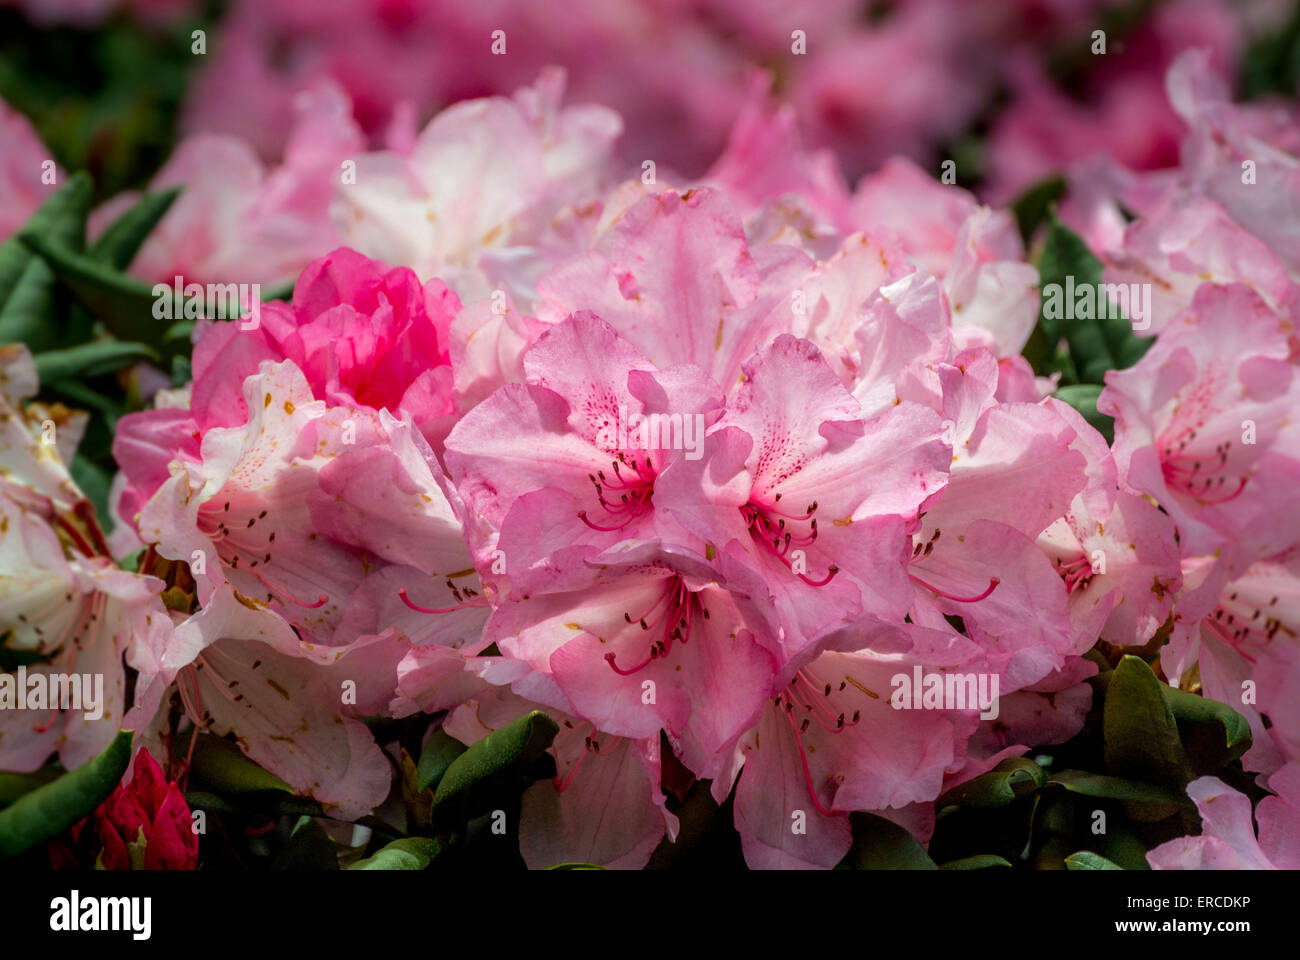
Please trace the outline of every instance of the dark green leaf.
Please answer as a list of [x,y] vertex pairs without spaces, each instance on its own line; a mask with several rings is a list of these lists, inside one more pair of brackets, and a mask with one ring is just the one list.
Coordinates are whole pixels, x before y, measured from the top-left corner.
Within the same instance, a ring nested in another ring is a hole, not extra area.
[[[1137,362],[1153,342],[1135,337],[1130,322],[1115,305],[1111,304],[1101,291],[1102,265],[1081,238],[1056,218],[1049,219],[1044,249],[1039,262],[1041,304],[1039,324],[1048,342],[1053,345],[1063,336],[1067,342],[1078,380],[1083,383],[1102,384],[1106,371],[1126,368]],[[1092,295],[1091,316],[1074,316],[1076,309],[1079,294],[1089,291]],[[1058,306],[1062,316],[1052,316]],[[1052,296],[1053,285],[1058,293]]]
[[15,856],[29,849],[54,839],[95,810],[112,792],[121,780],[131,761],[132,731],[121,731],[103,752],[85,764],[52,782],[28,792],[0,812],[0,858]]
[[937,866],[917,840],[904,828],[882,817],[860,812],[850,814],[853,831],[853,846],[841,865],[850,869],[937,870]]
[[59,394],[74,406],[87,410],[97,411],[103,414],[111,427],[124,412],[121,401],[106,396],[76,380],[70,379],[41,385],[43,390]]
[[1023,242],[1028,246],[1035,231],[1046,219],[1054,204],[1064,195],[1066,188],[1065,180],[1058,175],[1053,175],[1031,186],[1015,200],[1012,206]]
[[543,712],[534,711],[494,731],[472,745],[449,765],[435,792],[433,816],[435,825],[462,822],[492,809],[498,795],[504,791],[519,790],[530,781],[529,770],[549,747],[558,731],[556,723]]
[[[80,249],[84,241],[85,222],[90,210],[92,183],[90,177],[83,171],[70,176],[63,187],[49,197],[18,232],[49,237],[72,250]],[[31,253],[14,234],[0,245],[0,307],[5,304],[32,258]]]
[[422,750],[418,764],[417,777],[417,786],[419,790],[435,789],[454,760],[467,750],[466,746],[440,729],[432,733]]
[[287,796],[282,793],[266,791],[223,797],[206,790],[190,790],[185,793],[186,800],[191,809],[199,808],[216,813],[263,817],[267,816],[320,817],[325,814],[318,802],[308,797]]
[[267,286],[261,292],[260,298],[264,303],[276,300],[291,302],[296,280],[289,280],[283,282]]
[[297,822],[285,847],[277,856],[271,868],[275,870],[301,870],[306,871],[339,870],[337,846],[322,827],[309,816],[301,816]]
[[1271,30],[1263,31],[1252,42],[1240,61],[1240,86],[1244,99],[1254,99],[1271,93],[1293,98],[1300,82],[1300,7],[1295,7],[1288,21]]
[[1087,383],[1064,386],[1055,393],[1055,398],[1069,405],[1079,412],[1089,424],[1098,430],[1110,444],[1113,440],[1114,423],[1112,418],[1099,412],[1097,408],[1097,399],[1103,388],[1100,384]]
[[[35,255],[14,235],[0,245],[0,343],[24,342],[33,350],[41,350],[59,345],[61,338],[55,314],[55,280],[49,265]],[[84,173],[77,173],[43,204],[27,222],[22,230],[48,237],[72,250],[83,248],[86,217],[89,212],[92,191],[90,178]]]
[[1181,788],[1190,780],[1190,772],[1177,725],[1162,693],[1162,685],[1145,661],[1128,654],[1121,659],[1109,681],[1103,712],[1104,754],[1111,774]]
[[99,340],[65,348],[46,351],[34,355],[34,361],[39,379],[42,384],[70,378],[84,378],[102,375],[142,361],[156,361],[159,355],[147,345],[109,340]]
[[1161,684],[1161,693],[1172,714],[1179,724],[1212,725],[1218,730],[1213,736],[1215,745],[1222,748],[1202,772],[1220,768],[1244,754],[1252,745],[1252,734],[1248,723],[1244,717],[1225,704],[1194,694],[1179,690],[1166,684]]
[[208,734],[200,734],[195,746],[191,770],[196,780],[221,795],[234,795],[267,791],[277,791],[293,794],[292,788],[279,778],[248,758],[233,742]]
[[1096,798],[1126,802],[1189,807],[1192,803],[1181,791],[1138,781],[1075,770],[1066,770],[1053,774],[1046,783],[1058,785],[1073,793]]
[[991,854],[982,854],[949,861],[939,865],[940,869],[947,870],[977,870],[993,868],[1009,868],[1013,866],[1009,861],[999,856]]
[[1044,782],[1044,773],[1039,765],[1025,758],[1011,758],[1002,762],[993,770],[958,785],[945,793],[936,803],[939,808],[950,805],[960,805],[976,807],[997,807],[1009,804],[1018,798],[1034,791]]
[[166,213],[180,192],[179,186],[159,192],[146,194],[115,220],[88,249],[88,256],[116,270],[126,270],[149,234]]
[[54,781],[61,775],[57,769],[46,767],[31,773],[20,773],[0,772],[0,806],[11,804],[22,796],[41,786]]
[[1095,853],[1084,850],[1065,857],[1065,863],[1068,870],[1122,870],[1123,868],[1109,860]]
[[108,472],[78,452],[73,458],[70,468],[70,473],[77,485],[91,502],[94,507],[101,530],[109,529],[108,520],[110,516],[108,503],[111,485],[111,478]]
[[1148,848],[1133,829],[1121,822],[1112,820],[1102,844],[1101,854],[1125,870],[1138,870],[1147,871],[1151,869],[1146,857]]
[[20,236],[25,244],[44,259],[59,280],[76,296],[79,301],[119,339],[152,344],[158,342],[169,324],[153,316],[155,300],[151,286],[111,268],[87,256],[46,238],[24,232]]
[[439,840],[422,837],[409,837],[393,841],[378,851],[372,856],[352,864],[348,869],[353,870],[423,870],[442,852],[442,845]]

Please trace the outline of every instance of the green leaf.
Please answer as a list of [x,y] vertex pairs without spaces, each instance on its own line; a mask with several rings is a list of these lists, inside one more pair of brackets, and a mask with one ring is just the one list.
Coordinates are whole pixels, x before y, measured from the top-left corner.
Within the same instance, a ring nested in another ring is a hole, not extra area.
[[308,797],[286,796],[276,792],[262,792],[223,797],[206,790],[186,790],[185,795],[187,804],[193,809],[199,808],[215,813],[229,814],[233,813],[248,816],[268,816],[319,817],[324,816],[324,811],[318,802]]
[[[0,343],[24,342],[35,351],[57,346],[62,336],[55,318],[55,281],[49,265],[35,256],[15,234],[0,245]],[[85,222],[89,212],[92,190],[89,175],[77,173],[56,193],[46,200],[21,230],[51,238],[71,250],[81,250],[84,243]]]
[[1009,861],[999,856],[991,854],[982,854],[949,861],[938,866],[943,870],[977,870],[993,868],[1009,868],[1013,866]]
[[451,762],[435,790],[433,815],[435,825],[466,821],[491,809],[500,794],[523,786],[534,778],[528,776],[528,769],[540,760],[558,732],[556,722],[540,711],[533,711],[488,734]]
[[1070,792],[1095,798],[1134,803],[1191,807],[1192,803],[1181,791],[1138,781],[1075,770],[1064,770],[1054,774],[1046,780],[1049,785],[1056,784]]
[[64,245],[43,237],[24,232],[19,235],[27,246],[42,257],[56,276],[93,315],[121,340],[148,343],[156,343],[168,327],[167,321],[155,318],[153,312],[155,301],[152,286],[124,274],[84,254],[75,252]]
[[1240,88],[1244,99],[1255,99],[1271,94],[1293,97],[1300,82],[1300,7],[1296,7],[1288,20],[1281,26],[1263,32],[1253,40],[1240,62]]
[[437,729],[429,738],[420,755],[417,772],[417,786],[419,790],[435,789],[453,762],[468,749],[465,745],[449,735],[443,729]]
[[97,411],[104,414],[111,428],[125,412],[121,401],[107,396],[74,379],[66,379],[61,381],[41,385],[42,389],[63,395],[74,406],[87,410]]
[[111,486],[111,478],[107,471],[81,454],[75,453],[69,471],[74,481],[94,506],[97,520],[102,530],[109,528],[108,520],[111,516],[108,503]]
[[79,768],[63,775],[56,780],[26,793],[0,813],[0,858],[16,856],[31,848],[52,840],[94,811],[112,792],[119,783],[130,763],[133,735],[132,731],[121,731],[103,752]]
[[1069,405],[1079,412],[1089,424],[1099,431],[1109,444],[1113,441],[1114,425],[1113,419],[1097,410],[1097,400],[1103,388],[1100,384],[1087,383],[1063,386],[1054,394],[1055,398]]
[[339,870],[338,850],[334,842],[320,825],[311,817],[304,815],[299,818],[284,849],[278,854],[270,869],[276,870]]
[[408,837],[391,842],[370,857],[352,864],[348,869],[353,870],[423,870],[442,852],[443,846],[439,840],[423,837]]
[[1103,712],[1104,753],[1108,769],[1114,775],[1145,780],[1181,788],[1192,778],[1181,740],[1178,727],[1161,690],[1163,686],[1143,659],[1126,654],[1120,661],[1109,680]]
[[[1106,371],[1126,368],[1137,362],[1154,341],[1135,337],[1130,322],[1117,307],[1112,307],[1100,290],[1102,279],[1102,265],[1079,236],[1054,216],[1049,219],[1045,245],[1039,263],[1041,303],[1039,324],[1050,344],[1055,344],[1062,336],[1067,340],[1078,380],[1083,383],[1102,384]],[[1068,318],[1067,314],[1075,312],[1076,304],[1068,302],[1069,295],[1090,288],[1094,295],[1092,317]],[[1062,317],[1051,317],[1053,301],[1061,308]],[[1049,285],[1059,286],[1059,296],[1049,296]]]
[[116,270],[126,270],[149,234],[167,212],[180,192],[180,186],[159,192],[146,194],[136,203],[117,218],[87,250],[90,257]]
[[220,795],[233,795],[271,791],[293,793],[293,789],[279,778],[250,759],[232,742],[210,734],[200,734],[195,745],[191,770],[196,779]]
[[589,863],[577,862],[568,862],[551,866],[545,869],[552,871],[587,870],[603,871],[608,868],[598,865]]
[[1031,793],[1044,783],[1044,772],[1036,762],[1023,758],[1011,758],[1000,763],[995,769],[956,786],[941,796],[937,802],[938,809],[950,805],[958,805],[976,807],[995,807],[1004,806],[1025,795]]
[[[27,666],[52,660],[59,651],[52,651],[48,653],[27,649],[14,649],[0,644],[0,672],[12,673],[20,666]],[[4,639],[4,635],[0,635],[0,639]]]
[[1066,181],[1060,175],[1052,175],[1031,186],[1015,200],[1012,206],[1023,242],[1028,246],[1036,229],[1043,223],[1051,211],[1053,206],[1066,192]]
[[1102,856],[1089,851],[1083,850],[1070,855],[1064,858],[1067,870],[1122,870],[1123,868]]
[[917,840],[904,828],[882,817],[861,812],[849,814],[853,830],[853,846],[842,862],[841,867],[858,870],[888,869],[893,870],[937,870],[937,866]]
[[[67,183],[43,203],[18,232],[50,237],[71,249],[80,249],[84,241],[85,222],[91,206],[92,182],[88,174],[80,171],[68,178]],[[15,234],[0,245],[0,306],[5,305],[33,257]]]
[[1146,858],[1148,850],[1146,845],[1132,828],[1119,821],[1112,821],[1102,843],[1101,854],[1125,870],[1140,871],[1149,871],[1151,867]]
[[61,775],[57,769],[46,767],[31,773],[20,773],[0,772],[0,806],[11,804],[27,793],[39,787],[54,781]]
[[71,347],[37,353],[33,357],[40,383],[44,384],[71,378],[87,378],[109,373],[141,361],[158,361],[158,355],[152,348],[144,344],[107,340],[97,340]]
[[276,300],[291,302],[296,279],[291,279],[286,281],[268,286],[261,291],[260,298],[262,302],[268,302]]
[[[1244,754],[1252,745],[1252,734],[1247,720],[1229,706],[1202,696],[1186,692],[1161,683],[1161,694],[1174,717],[1180,725],[1214,725],[1220,729],[1214,735],[1215,746],[1223,749],[1204,765],[1201,772],[1219,769]],[[1185,746],[1189,737],[1184,737]]]

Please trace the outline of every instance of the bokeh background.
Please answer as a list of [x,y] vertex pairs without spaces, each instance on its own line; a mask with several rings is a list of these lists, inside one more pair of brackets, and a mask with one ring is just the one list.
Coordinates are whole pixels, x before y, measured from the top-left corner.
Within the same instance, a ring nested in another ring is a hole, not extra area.
[[[600,102],[619,110],[626,122],[619,149],[631,165],[648,158],[684,179],[701,174],[718,154],[760,68],[778,100],[794,105],[806,143],[833,149],[851,183],[891,154],[904,154],[927,166],[955,158],[959,182],[1002,204],[1047,173],[1103,152],[1140,171],[1174,165],[1183,128],[1164,97],[1164,72],[1179,52],[1192,45],[1209,48],[1214,65],[1246,100],[1295,94],[1300,80],[1300,6],[1291,0],[853,0],[564,0],[361,0],[327,3],[316,0],[0,0],[0,98],[27,117],[62,168],[90,170],[101,197],[144,185],[182,135],[206,132],[242,137],[269,163],[279,160],[293,122],[295,96],[325,81],[345,90],[362,131],[378,146],[403,112],[419,124],[456,100],[515,91],[552,63],[567,68],[570,102]],[[491,54],[493,32],[504,31],[506,55]],[[1094,30],[1106,31],[1106,55],[1094,54]],[[194,30],[204,30],[205,54],[192,53]],[[803,31],[806,52],[794,53],[793,31]]]

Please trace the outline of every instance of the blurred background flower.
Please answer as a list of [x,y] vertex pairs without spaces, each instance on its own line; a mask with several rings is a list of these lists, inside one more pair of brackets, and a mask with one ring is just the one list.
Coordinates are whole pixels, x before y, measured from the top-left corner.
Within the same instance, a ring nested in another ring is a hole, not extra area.
[[1019,0],[992,4],[950,0],[834,0],[787,3],[770,0],[573,0],[562,7],[533,0],[493,0],[467,5],[449,0],[377,0],[325,5],[300,0],[0,0],[0,97],[34,119],[39,136],[64,165],[91,170],[104,194],[146,182],[179,134],[222,133],[243,138],[266,162],[280,161],[295,125],[297,96],[329,78],[348,95],[356,123],[376,147],[397,124],[417,127],[452,102],[493,94],[510,95],[552,64],[566,68],[570,103],[601,102],[626,120],[619,150],[630,165],[652,159],[666,172],[695,178],[716,158],[747,98],[754,66],[770,70],[777,99],[795,105],[808,146],[833,148],[851,182],[889,156],[903,154],[929,167],[944,158],[957,159],[959,183],[988,188],[989,200],[1003,203],[1043,175],[1101,152],[1141,171],[1174,165],[1183,127],[1164,97],[1164,74],[1179,52],[1193,45],[1209,48],[1214,68],[1249,98],[1296,90],[1300,12],[1287,0]]

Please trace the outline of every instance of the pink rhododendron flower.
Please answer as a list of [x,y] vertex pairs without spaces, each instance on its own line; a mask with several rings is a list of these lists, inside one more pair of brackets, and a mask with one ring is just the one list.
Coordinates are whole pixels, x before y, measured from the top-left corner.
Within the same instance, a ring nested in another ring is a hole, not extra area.
[[1188,793],[1195,802],[1202,819],[1202,835],[1174,838],[1147,853],[1147,859],[1154,870],[1199,869],[1279,869],[1292,870],[1300,868],[1300,763],[1293,762],[1269,777],[1269,787],[1275,793],[1260,801],[1254,812],[1254,819],[1258,824],[1258,835],[1253,825],[1250,799],[1213,777],[1202,777],[1188,785]]
[[[155,668],[141,678],[143,717],[151,717],[169,683],[177,682],[192,720],[219,733],[234,731],[248,754],[294,786],[357,816],[379,803],[387,790],[389,768],[358,717],[385,710],[397,685],[397,664],[413,643],[446,643],[475,651],[488,642],[480,639],[484,610],[473,586],[457,580],[472,571],[457,517],[430,465],[433,453],[410,423],[364,407],[330,406],[315,398],[306,379],[292,361],[267,362],[242,384],[246,422],[203,429],[197,451],[171,459],[167,478],[140,511],[138,532],[162,556],[189,563],[203,610],[179,626]],[[344,679],[355,684],[351,701],[339,696]]]
[[409,413],[429,438],[445,430],[444,423],[454,411],[448,352],[451,320],[461,307],[457,296],[436,279],[422,285],[408,268],[389,269],[344,247],[308,265],[296,281],[292,305],[276,301],[261,306],[259,327],[248,333],[240,323],[212,325],[195,350],[196,373],[195,404],[207,404],[209,424],[213,415],[228,418],[243,406],[237,391],[242,376],[253,372],[261,359],[291,359],[308,378],[315,397],[334,403]]
[[295,101],[295,118],[281,164],[268,169],[246,142],[233,137],[204,134],[182,141],[166,165],[149,184],[153,191],[179,186],[182,192],[131,263],[131,272],[147,281],[171,285],[175,276],[197,283],[273,283],[290,279],[310,261],[338,245],[328,210],[343,160],[356,157],[364,145],[348,111],[347,99],[336,87],[326,84],[302,92]]
[[497,283],[506,282],[517,296],[528,287],[529,261],[540,256],[550,222],[564,206],[595,198],[607,174],[610,147],[622,128],[619,117],[604,107],[560,107],[564,86],[563,71],[545,71],[534,86],[518,90],[512,99],[497,97],[460,103],[435,116],[405,152],[389,151],[358,156],[355,177],[338,185],[333,206],[334,222],[344,242],[366,254],[414,268],[421,277],[441,276],[464,300],[486,297]]
[[[19,658],[19,673],[3,676],[5,709],[0,710],[0,768],[25,771],[36,770],[54,753],[70,770],[102,752],[119,729],[126,707],[124,660],[137,668],[166,640],[171,624],[159,598],[162,582],[117,568],[107,548],[90,503],[67,472],[80,432],[80,423],[66,411],[24,402],[37,391],[36,373],[30,354],[21,345],[0,348],[0,545],[0,631],[6,652]],[[76,676],[82,693],[70,705],[49,700],[59,688],[51,682],[56,676]],[[28,685],[34,680],[47,693],[33,703]]]
[[[664,837],[676,839],[677,818],[665,809],[665,797],[660,788],[659,738],[633,740],[604,734],[587,721],[549,707],[545,710],[561,727],[549,750],[556,762],[557,777],[536,782],[523,792],[520,815],[520,852],[529,868],[542,869],[568,862],[592,863],[612,869],[641,869]],[[538,706],[502,687],[490,687],[448,713],[441,729],[468,745]]]
[[895,158],[861,181],[853,197],[851,218],[855,226],[877,235],[895,237],[910,258],[942,279],[962,345],[982,344],[995,348],[1000,357],[1018,354],[1031,334],[1038,315],[1037,271],[1024,261],[1023,247],[1013,218],[1005,212],[979,206],[970,194],[954,186],[942,184],[906,160]]
[[723,189],[734,202],[756,210],[770,204],[783,204],[806,208],[825,226],[841,229],[844,225],[849,194],[836,159],[829,151],[808,151],[804,148],[795,110],[789,104],[778,106],[770,101],[771,77],[757,72],[750,81],[750,96],[731,129],[726,147],[704,178],[705,182]]
[[1166,328],[1174,315],[1190,304],[1200,285],[1207,282],[1225,285],[1239,283],[1250,287],[1275,309],[1282,305],[1293,287],[1285,267],[1263,242],[1234,223],[1216,202],[1196,194],[1173,193],[1157,208],[1127,227],[1117,248],[1103,254],[1106,282],[1147,285],[1151,292],[1150,316],[1133,325],[1137,336],[1154,336]]
[[701,777],[716,773],[723,748],[755,720],[769,691],[777,664],[771,651],[776,633],[764,611],[760,581],[734,578],[723,583],[703,560],[651,543],[630,541],[599,555],[546,593],[507,601],[496,609],[485,628],[485,636],[495,639],[502,652],[551,675],[575,713],[592,721],[604,732],[635,739],[654,737],[662,728],[684,763]]
[[793,665],[814,650],[853,643],[866,619],[901,620],[912,599],[905,560],[918,513],[943,487],[950,451],[940,436],[942,428],[936,412],[915,403],[899,404],[871,421],[860,420],[860,406],[836,378],[814,343],[785,334],[757,354],[743,369],[743,380],[710,433],[709,451],[693,468],[685,466],[658,488],[663,505],[719,551],[717,566],[725,576],[737,561],[761,574],[783,626],[781,653]]
[[[510,579],[524,592],[541,585],[551,572],[545,558],[558,548],[579,560],[628,539],[683,537],[672,517],[656,509],[655,488],[663,476],[686,469],[687,456],[702,456],[705,425],[716,419],[722,400],[720,391],[698,368],[683,365],[659,371],[605,322],[584,313],[549,329],[523,357],[528,384],[508,384],[462,419],[447,441],[447,465],[468,509],[479,523],[470,533],[479,565],[490,568],[498,547],[510,558]],[[512,521],[511,511],[542,508],[557,511],[551,525]],[[665,431],[638,428],[639,423],[658,423],[664,417]],[[537,506],[519,502],[529,496]]]
[[1269,772],[1289,760],[1300,759],[1300,730],[1291,707],[1300,677],[1300,567],[1295,546],[1280,554],[1256,561],[1239,576],[1219,586],[1218,567],[1211,558],[1191,558],[1183,562],[1187,588],[1176,605],[1174,631],[1161,659],[1172,677],[1181,677],[1195,664],[1203,695],[1230,705],[1250,722],[1254,743],[1242,760],[1247,769]]
[[307,378],[315,398],[335,404],[408,412],[425,437],[439,444],[455,410],[447,351],[451,320],[461,304],[438,280],[421,285],[409,269],[390,269],[344,248],[312,262],[298,278],[291,305],[275,301],[261,306],[255,327],[247,321],[200,325],[193,357],[194,381],[186,398],[169,395],[153,409],[124,417],[115,437],[115,451],[124,471],[114,491],[114,506],[127,525],[168,476],[172,459],[199,460],[198,443],[209,428],[241,425],[249,415],[243,396],[244,379],[257,372],[262,361],[292,360]]
[[[943,635],[917,628],[909,631],[916,644],[910,653],[828,652],[802,667],[770,701],[758,723],[739,740],[735,816],[747,863],[752,868],[831,868],[850,850],[851,836],[847,811],[901,809],[915,802],[933,801],[942,790],[944,774],[958,769],[965,741],[976,729],[975,711],[897,710],[891,702],[896,674],[912,675],[914,667],[936,671],[960,667],[961,652],[949,647]],[[721,801],[733,786],[730,777],[714,780],[714,795]],[[860,634],[859,643],[881,647],[898,646],[899,642]],[[793,818],[802,815],[806,833],[792,831]]]
[[809,267],[808,258],[794,247],[767,243],[750,248],[736,212],[717,189],[700,189],[681,194],[669,190],[643,197],[625,210],[614,225],[598,237],[593,249],[557,266],[539,281],[537,317],[553,324],[578,311],[589,310],[611,325],[660,369],[676,364],[692,364],[705,372],[727,393],[739,382],[741,366],[756,348],[790,327],[792,286]]
[[1199,49],[1186,51],[1168,72],[1167,87],[1170,103],[1192,130],[1183,144],[1181,174],[1188,185],[1219,202],[1236,222],[1266,243],[1271,251],[1293,272],[1300,267],[1300,126],[1293,106],[1265,104],[1238,107],[1230,102],[1226,85],[1207,65],[1208,51]]
[[0,241],[6,239],[20,228],[42,203],[63,181],[63,174],[25,116],[0,100]]
[[1300,447],[1291,415],[1300,399],[1300,381],[1291,362],[1285,324],[1252,290],[1240,285],[1222,287],[1206,283],[1197,291],[1193,304],[1176,316],[1144,358],[1128,370],[1109,373],[1098,409],[1116,418],[1114,453],[1122,484],[1129,490],[1150,496],[1174,519],[1183,556],[1215,555],[1220,579],[1242,572],[1256,558],[1280,552],[1300,536],[1300,512],[1297,508]]
[[[285,620],[273,616],[226,584],[213,595],[202,610],[177,626],[154,671],[141,671],[142,690],[131,718],[136,724],[148,724],[174,683],[186,713],[198,728],[223,736],[231,733],[248,756],[300,792],[312,796],[342,817],[360,817],[382,802],[390,786],[390,767],[359,717],[385,703],[392,688],[396,663],[405,646],[385,637],[366,636],[344,646],[322,647],[301,639]],[[346,683],[355,685],[355,705],[344,706]]]
[[[1177,166],[1180,142],[1187,127],[1165,95],[1165,74],[1181,52],[1192,47],[1205,48],[1207,63],[1217,76],[1231,76],[1246,45],[1241,17],[1214,0],[1178,0],[1158,7],[1121,41],[1109,35],[1105,54],[1092,56],[1080,79],[1084,96],[1068,96],[1050,83],[1037,63],[1025,56],[1014,59],[1009,71],[1013,92],[1012,103],[1000,113],[989,139],[991,178],[986,193],[993,202],[1007,203],[1042,179],[1104,155],[1133,170],[1146,171]],[[1090,48],[1098,42],[1092,34]]]
[[[916,589],[912,621],[944,631],[944,616],[961,616],[970,637],[985,650],[988,671],[1000,674],[1002,690],[1009,692],[1037,681],[1062,665],[1071,648],[1066,587],[1033,541],[1063,514],[1085,483],[1084,458],[1076,449],[1076,422],[1048,404],[996,403],[997,362],[989,350],[968,351],[936,369],[941,395],[936,399],[919,380],[905,387],[903,396],[934,404],[950,426],[953,454],[947,487],[925,514],[915,537],[908,570]],[[1036,611],[1032,622],[1023,617],[1026,608]]]
[[1039,544],[1055,564],[1067,587],[1072,619],[1083,647],[1098,637],[1118,646],[1140,645],[1148,641],[1167,620],[1182,580],[1173,522],[1146,499],[1118,488],[1117,470],[1105,439],[1071,408],[1051,400],[1055,412],[1074,425],[1077,436],[1075,447],[1088,460],[1086,487],[1076,495],[1067,512],[1040,535]]

